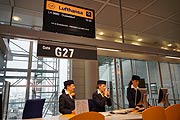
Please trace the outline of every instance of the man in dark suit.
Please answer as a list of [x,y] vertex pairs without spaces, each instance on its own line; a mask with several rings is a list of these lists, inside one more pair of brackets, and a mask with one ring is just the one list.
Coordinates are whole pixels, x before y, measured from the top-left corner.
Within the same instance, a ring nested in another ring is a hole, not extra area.
[[95,111],[98,112],[105,112],[105,105],[111,106],[112,105],[109,92],[106,88],[106,81],[100,80],[98,81],[97,82],[97,91],[93,93],[92,97],[93,99],[93,101],[95,105]]
[[64,82],[64,90],[63,88],[62,93],[59,98],[59,112],[63,114],[74,114],[75,112],[75,102],[74,100],[75,96],[74,91],[75,87],[74,82],[73,80],[68,80]]

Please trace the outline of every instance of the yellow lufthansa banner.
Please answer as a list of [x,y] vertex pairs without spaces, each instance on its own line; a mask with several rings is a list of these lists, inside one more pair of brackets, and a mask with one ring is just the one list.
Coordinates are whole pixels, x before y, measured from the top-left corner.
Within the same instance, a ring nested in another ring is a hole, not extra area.
[[47,1],[46,4],[46,9],[49,10],[58,12],[72,15],[82,17],[84,18],[95,19],[93,18],[94,14],[93,16],[93,11],[88,10],[86,9],[80,8],[73,6],[68,5],[61,3],[59,3],[51,1]]

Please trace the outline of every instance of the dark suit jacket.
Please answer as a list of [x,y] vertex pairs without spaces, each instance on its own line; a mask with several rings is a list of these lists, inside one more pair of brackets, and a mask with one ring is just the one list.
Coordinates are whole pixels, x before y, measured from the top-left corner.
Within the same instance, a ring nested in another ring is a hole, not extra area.
[[75,104],[74,99],[73,99],[68,95],[70,94],[62,93],[64,94],[60,95],[59,100],[59,112],[63,114],[71,114],[72,112],[75,108]]
[[95,106],[95,111],[98,112],[105,112],[105,105],[108,104],[106,105],[111,106],[112,105],[111,100],[111,99],[106,97],[102,97],[102,95],[97,93],[97,90],[95,93],[94,92],[92,96]]
[[[136,106],[136,105],[137,104],[141,97],[140,94],[141,93],[137,90],[137,94],[136,92],[136,90],[133,88],[128,87],[127,90],[127,97],[129,104],[129,108],[135,108]],[[138,95],[137,96],[136,98],[135,98],[136,94]],[[136,104],[135,104],[135,100],[136,99]]]

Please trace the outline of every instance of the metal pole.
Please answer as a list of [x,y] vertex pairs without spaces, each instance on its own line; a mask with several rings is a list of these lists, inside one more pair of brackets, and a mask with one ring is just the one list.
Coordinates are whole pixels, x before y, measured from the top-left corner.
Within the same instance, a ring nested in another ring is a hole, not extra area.
[[114,59],[114,68],[115,74],[115,78],[116,92],[116,99],[117,105],[117,109],[119,109],[119,98],[118,85],[117,73],[116,62],[116,58],[112,58]]
[[170,63],[168,63],[168,66],[170,75],[170,79],[172,88],[172,92],[174,103],[175,105],[176,103],[175,96],[173,84],[172,79],[172,73],[170,65]]
[[6,120],[7,118],[8,110],[9,98],[10,86],[10,82],[6,81],[4,83],[3,95],[2,98],[2,104],[1,102],[2,106],[2,112],[3,120]]
[[160,62],[158,60],[158,67],[160,78],[161,87],[163,88],[162,76],[161,71]]
[[10,27],[12,24],[12,19],[14,10],[14,6],[12,6],[10,19]]
[[147,77],[149,89],[148,91],[149,91],[150,98],[152,101],[152,105],[154,105],[154,100],[152,98],[151,85],[150,77],[149,68],[148,61],[146,61],[146,65],[147,73]]
[[26,90],[25,100],[28,100],[29,98],[30,84],[31,74],[32,60],[33,44],[32,40],[30,43],[29,52],[29,59],[28,64],[27,77]]
[[122,42],[124,45],[124,34],[123,21],[122,8],[121,0],[119,0],[119,3],[120,7],[119,5],[120,9],[120,18],[121,26],[122,38]]
[[120,59],[120,71],[121,75],[120,73],[121,80],[120,78],[121,82],[121,86],[122,92],[121,91],[122,96],[122,100],[123,108],[125,108],[125,101],[124,92],[125,94],[124,85],[123,76],[122,63],[122,59]]
[[135,74],[134,73],[133,66],[132,59],[130,59],[131,71],[131,75]]

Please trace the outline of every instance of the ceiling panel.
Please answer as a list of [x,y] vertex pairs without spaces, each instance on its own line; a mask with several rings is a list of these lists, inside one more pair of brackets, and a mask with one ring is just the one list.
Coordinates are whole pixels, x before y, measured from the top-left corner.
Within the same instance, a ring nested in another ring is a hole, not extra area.
[[[15,7],[14,10],[14,14],[12,15],[19,14],[28,15],[32,17],[39,17],[43,17],[43,12],[39,12],[32,10],[21,8]],[[43,19],[44,18],[42,18],[42,19]]]
[[96,17],[96,23],[101,24],[103,24],[114,27],[120,26],[120,20],[119,13],[119,9],[111,6],[107,6],[103,9],[104,10],[100,12]]
[[4,5],[0,4],[0,21],[3,25],[3,22],[8,22],[9,24],[10,20],[11,12],[11,7],[7,5],[2,4]]
[[[122,0],[122,5],[123,7],[127,7],[132,9],[139,10],[146,6],[148,4],[152,1],[154,0]],[[119,0],[111,0],[110,3],[117,4],[119,4]]]
[[13,23],[15,23],[22,24],[30,26],[42,26],[43,21],[43,17],[42,13],[38,13],[33,11],[21,9],[22,8],[15,8],[14,12],[14,16],[18,16],[22,19],[19,21],[13,21]]
[[9,0],[0,0],[0,4],[10,5],[10,4]]
[[169,32],[169,36],[171,36],[170,33],[173,33],[174,30],[180,29],[180,24],[178,25],[167,21],[165,22],[164,22],[144,32],[146,33],[155,35],[160,36],[166,36]]
[[97,2],[96,2],[92,0],[63,0],[63,2],[75,5],[87,8],[92,9],[96,11],[104,4]]
[[180,6],[179,8],[180,2],[180,0],[157,0],[157,2],[156,2],[152,5],[143,11],[145,12],[156,15],[162,17],[166,18],[167,17],[176,13],[180,11]]
[[42,12],[44,7],[44,0],[14,0],[15,2],[15,7],[25,8],[31,10],[35,11]]
[[180,28],[176,30],[173,30],[165,35],[164,37],[167,38],[169,38],[173,40],[173,42],[175,42],[180,43]]
[[169,19],[172,20],[176,22],[179,22],[180,24],[180,12],[174,16]]
[[[97,15],[96,19],[96,23],[101,24],[107,25],[111,27],[119,27],[120,25],[120,17],[119,8],[111,6],[107,5],[109,6],[107,6],[102,10],[104,11],[102,11]],[[124,21],[134,14],[135,13],[125,10],[123,10],[123,21]]]
[[138,15],[125,24],[125,28],[128,29],[129,29],[141,32],[142,31],[147,28],[151,26],[160,21],[160,19],[153,18],[148,16],[142,15]]

